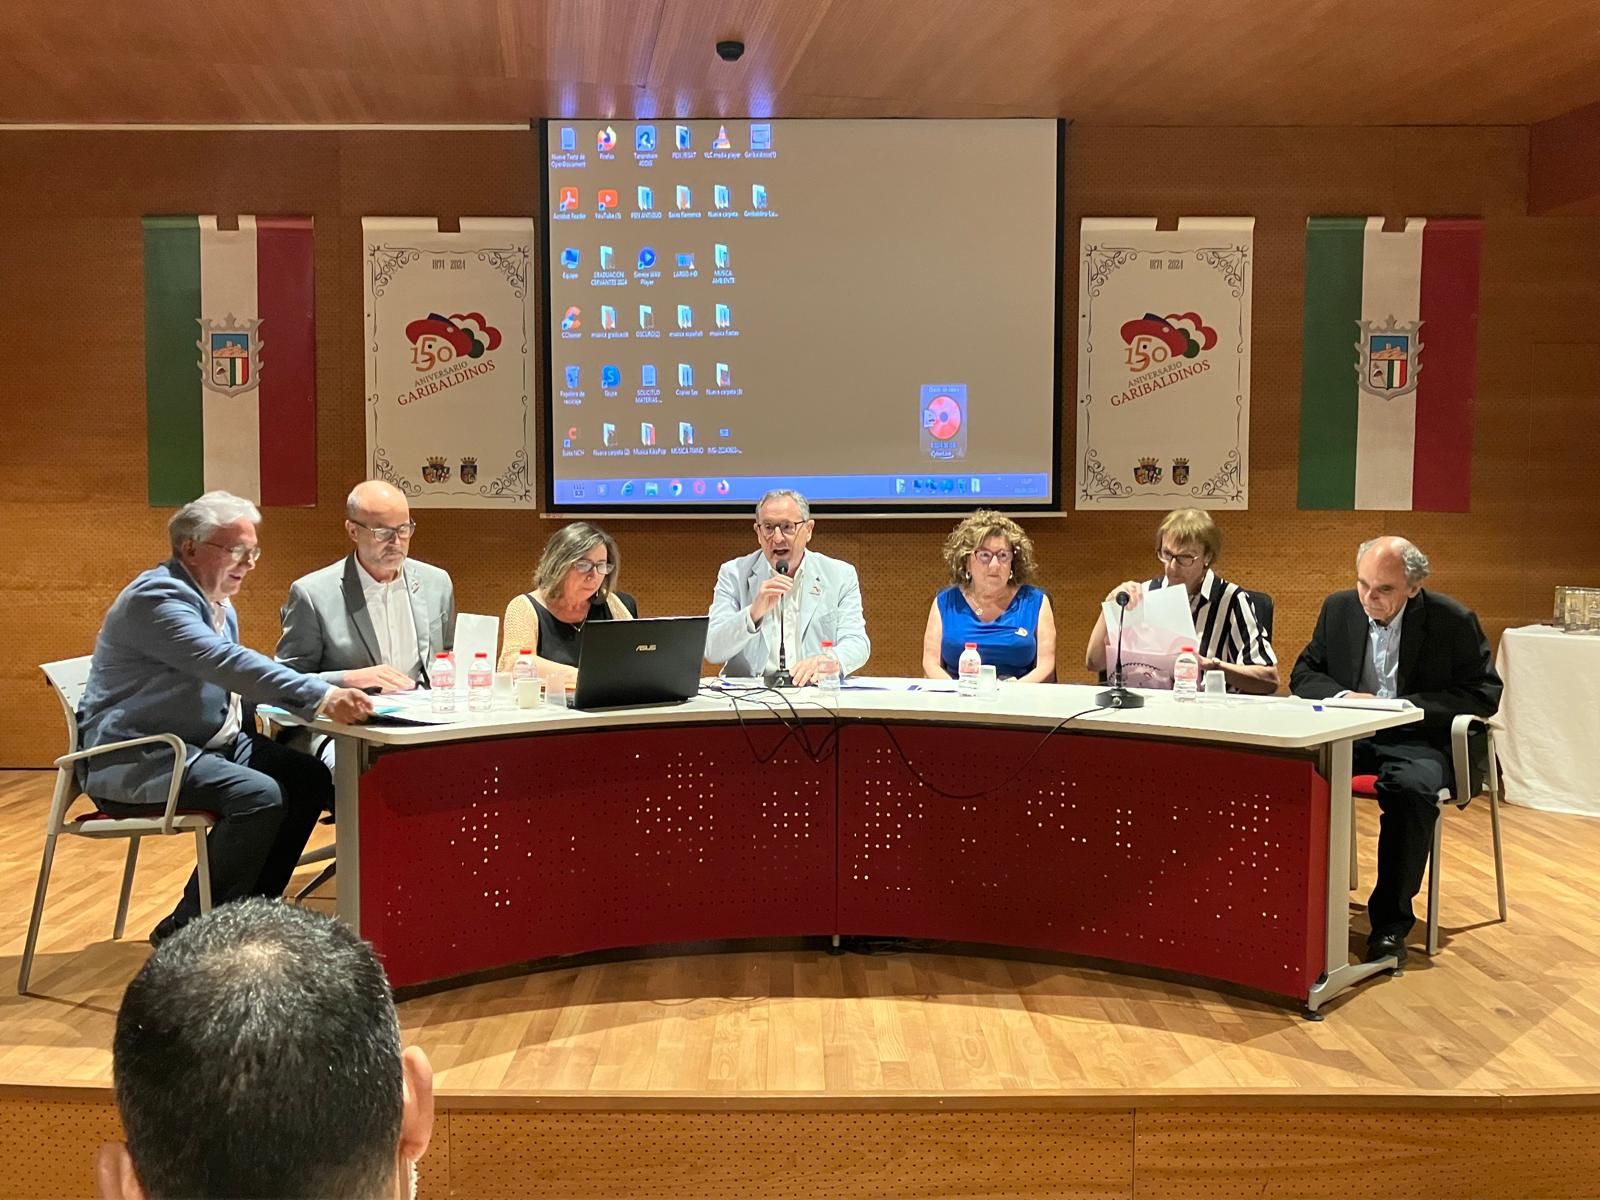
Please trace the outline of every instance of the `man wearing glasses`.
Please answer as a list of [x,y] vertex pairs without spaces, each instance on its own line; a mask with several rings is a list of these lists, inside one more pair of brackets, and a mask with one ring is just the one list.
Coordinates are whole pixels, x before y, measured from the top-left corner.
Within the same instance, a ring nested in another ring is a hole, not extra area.
[[[168,523],[172,558],[132,580],[112,605],[97,636],[91,668],[77,715],[83,749],[169,733],[183,739],[185,766],[177,807],[214,813],[218,822],[208,836],[212,899],[218,904],[250,895],[281,896],[320,813],[332,805],[331,774],[316,760],[255,733],[252,702],[269,702],[308,718],[320,714],[343,723],[361,722],[372,710],[366,694],[295,671],[239,644],[238,618],[231,601],[260,556],[256,530],[262,516],[248,500],[215,490],[181,508]],[[172,749],[159,741],[97,756],[79,764],[79,787],[113,818],[149,814],[165,805],[175,763]],[[176,908],[150,935],[157,944],[199,914],[198,877],[192,875]]]
[[423,680],[435,654],[451,649],[456,618],[452,579],[443,569],[408,558],[415,527],[405,495],[385,481],[368,481],[358,484],[347,496],[345,530],[355,547],[345,558],[295,580],[281,611],[282,634],[275,652],[280,663],[343,686],[384,693],[410,689]]
[[781,489],[768,492],[757,506],[755,528],[760,548],[721,566],[712,600],[705,655],[710,662],[723,663],[725,675],[764,676],[776,671],[779,664],[779,629],[782,625],[785,663],[797,687],[813,683],[818,676],[823,641],[831,641],[845,675],[861,670],[870,653],[856,568],[849,564],[807,549],[814,528],[806,498],[797,491]]

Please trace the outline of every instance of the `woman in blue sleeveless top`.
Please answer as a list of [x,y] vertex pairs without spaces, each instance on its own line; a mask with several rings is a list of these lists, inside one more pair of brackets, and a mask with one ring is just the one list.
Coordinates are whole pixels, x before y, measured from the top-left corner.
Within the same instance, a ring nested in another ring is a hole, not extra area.
[[943,549],[952,584],[934,598],[924,636],[923,665],[927,678],[954,678],[965,643],[975,642],[983,664],[995,666],[999,678],[1044,683],[1055,680],[1055,624],[1049,594],[1030,583],[1036,564],[1032,542],[1016,522],[993,510],[979,510],[961,522],[949,536]]

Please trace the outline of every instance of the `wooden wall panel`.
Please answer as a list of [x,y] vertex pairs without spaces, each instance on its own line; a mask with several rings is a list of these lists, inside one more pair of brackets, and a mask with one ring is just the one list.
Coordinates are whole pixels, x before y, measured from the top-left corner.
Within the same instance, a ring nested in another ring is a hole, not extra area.
[[[1492,632],[1548,616],[1553,583],[1600,584],[1600,525],[1592,516],[1600,336],[1582,319],[1600,282],[1600,221],[1525,216],[1527,136],[1521,129],[1094,129],[1068,134],[1063,377],[1068,405],[1075,373],[1077,222],[1083,215],[1248,213],[1258,217],[1250,512],[1225,515],[1225,574],[1276,595],[1280,656],[1290,660],[1307,639],[1322,595],[1351,583],[1354,546],[1377,532],[1407,532],[1435,557],[1437,585],[1477,608]],[[531,133],[397,132],[0,133],[7,182],[0,190],[0,408],[11,449],[0,483],[0,537],[11,567],[0,587],[13,626],[0,665],[0,766],[40,766],[60,751],[61,722],[35,664],[88,651],[104,607],[132,575],[163,557],[165,513],[144,505],[141,215],[151,212],[310,212],[317,220],[319,504],[314,510],[268,509],[262,535],[265,556],[239,601],[245,640],[270,651],[277,637],[277,611],[291,579],[344,553],[340,502],[363,468],[360,217],[391,214],[490,215],[534,212],[537,146]],[[1298,513],[1295,507],[1304,219],[1327,212],[1409,215],[1480,214],[1486,218],[1473,511],[1469,514]],[[860,566],[876,673],[915,672],[928,599],[941,583],[937,554],[948,520],[821,519],[815,545]],[[1097,599],[1120,578],[1153,574],[1153,514],[1070,511],[1029,521],[1057,607],[1063,679],[1082,680],[1081,653]],[[624,586],[655,614],[703,610],[719,563],[754,546],[744,521],[616,520]],[[453,572],[463,610],[497,614],[527,580],[551,523],[528,514],[423,511],[415,552]],[[1061,450],[1069,496],[1074,422],[1068,409]]]

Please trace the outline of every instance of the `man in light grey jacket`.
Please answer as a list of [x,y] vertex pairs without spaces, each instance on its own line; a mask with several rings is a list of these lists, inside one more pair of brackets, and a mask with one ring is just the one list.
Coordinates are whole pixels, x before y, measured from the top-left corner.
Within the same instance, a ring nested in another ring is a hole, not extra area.
[[779,629],[782,625],[785,663],[798,687],[816,680],[823,640],[832,641],[844,674],[857,672],[870,655],[857,572],[852,565],[807,549],[814,527],[806,498],[797,491],[782,489],[768,492],[757,505],[755,529],[761,546],[757,551],[721,565],[712,601],[705,654],[710,662],[724,663],[725,675],[762,676],[776,670],[779,660]]
[[387,692],[407,690],[426,679],[435,654],[451,649],[455,622],[455,604],[451,577],[442,569],[408,558],[415,526],[404,494],[386,482],[368,480],[356,486],[347,498],[345,529],[355,547],[347,557],[295,580],[281,612],[282,632],[275,655],[283,664],[344,686]]

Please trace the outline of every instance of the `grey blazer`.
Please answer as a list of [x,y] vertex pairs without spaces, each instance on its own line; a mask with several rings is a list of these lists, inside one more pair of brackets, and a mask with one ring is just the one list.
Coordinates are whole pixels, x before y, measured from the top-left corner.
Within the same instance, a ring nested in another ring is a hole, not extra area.
[[[342,686],[347,671],[377,665],[379,651],[377,638],[368,611],[355,553],[294,581],[281,611],[282,633],[275,653],[279,662]],[[451,578],[445,570],[408,558],[402,569],[410,599],[418,643],[421,670],[413,675],[426,683],[428,667],[437,653],[452,649],[456,611]]]
[[[870,655],[870,643],[865,627],[860,586],[855,567],[808,549],[803,560],[804,577],[801,582],[799,655],[806,658],[820,652],[822,640],[832,640],[845,675],[859,671]],[[751,621],[749,608],[758,588],[773,573],[760,550],[721,565],[711,605],[705,658],[712,663],[724,663],[727,675],[754,676],[763,674],[769,658],[769,637],[776,639],[777,612],[770,612],[759,627]]]
[[[238,617],[231,605],[226,608],[224,629],[219,634],[212,625],[211,604],[181,564],[173,560],[142,573],[123,590],[109,610],[97,637],[88,680],[77,713],[82,749],[159,733],[176,733],[187,745],[185,762],[192,762],[224,723],[232,692],[249,701],[272,703],[309,719],[330,689],[329,683],[290,669],[238,643]],[[93,798],[133,804],[163,803],[173,767],[171,751],[157,744],[108,754],[79,763],[79,784]],[[252,724],[247,705],[245,729]]]

